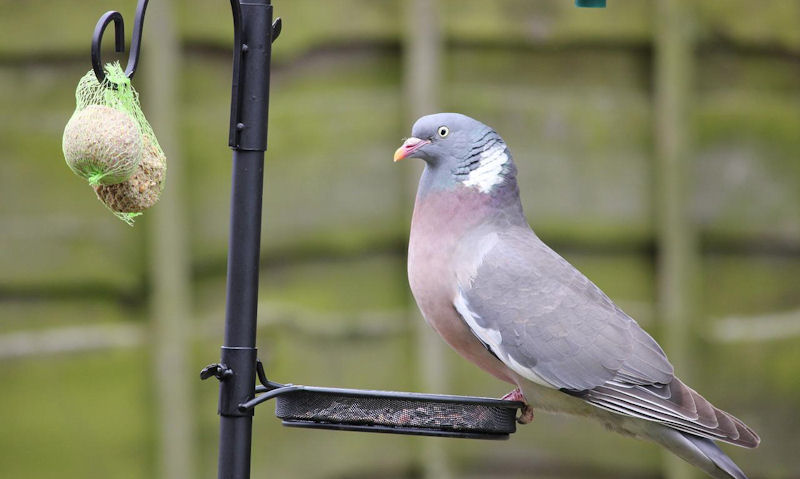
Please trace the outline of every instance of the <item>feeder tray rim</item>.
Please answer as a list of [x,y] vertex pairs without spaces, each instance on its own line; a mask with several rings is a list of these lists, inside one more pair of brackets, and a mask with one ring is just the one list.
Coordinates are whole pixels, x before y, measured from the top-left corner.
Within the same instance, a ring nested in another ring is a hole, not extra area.
[[441,394],[405,392],[396,391],[322,387],[288,384],[284,385],[270,382],[270,388],[264,387],[257,388],[256,392],[263,392],[269,394],[270,398],[298,391],[327,395],[331,394],[354,397],[382,399],[410,400],[457,404],[463,404],[518,409],[524,407],[524,402],[476,396],[445,395]]

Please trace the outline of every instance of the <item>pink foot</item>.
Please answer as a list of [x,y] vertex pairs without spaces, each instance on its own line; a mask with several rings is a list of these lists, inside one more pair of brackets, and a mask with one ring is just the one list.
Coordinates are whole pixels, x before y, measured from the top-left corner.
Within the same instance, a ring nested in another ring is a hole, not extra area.
[[527,424],[533,421],[534,417],[534,412],[532,407],[528,405],[523,394],[518,387],[501,398],[503,400],[515,401],[519,401],[525,403],[517,420],[518,424]]
[[525,400],[524,396],[519,388],[515,388],[514,390],[505,395],[501,398],[502,400],[517,401],[525,402]]

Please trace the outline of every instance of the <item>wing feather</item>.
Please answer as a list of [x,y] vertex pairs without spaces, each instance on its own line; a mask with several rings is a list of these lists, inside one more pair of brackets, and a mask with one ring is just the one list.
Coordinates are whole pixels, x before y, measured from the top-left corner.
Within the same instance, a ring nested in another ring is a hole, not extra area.
[[663,423],[677,429],[703,437],[718,440],[745,447],[756,447],[760,441],[758,435],[740,420],[730,414],[715,407],[699,394],[676,378],[670,384],[645,386],[625,384],[613,381],[603,386],[574,394],[586,400],[592,404],[612,411]]

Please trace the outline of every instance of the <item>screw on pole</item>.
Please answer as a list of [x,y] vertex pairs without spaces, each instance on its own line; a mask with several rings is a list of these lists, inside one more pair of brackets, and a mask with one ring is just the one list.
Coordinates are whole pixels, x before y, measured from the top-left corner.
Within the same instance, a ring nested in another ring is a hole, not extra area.
[[205,367],[201,371],[200,376],[201,380],[205,380],[211,377],[216,377],[219,381],[223,381],[229,377],[233,376],[233,370],[229,368],[224,364],[220,363],[215,363]]

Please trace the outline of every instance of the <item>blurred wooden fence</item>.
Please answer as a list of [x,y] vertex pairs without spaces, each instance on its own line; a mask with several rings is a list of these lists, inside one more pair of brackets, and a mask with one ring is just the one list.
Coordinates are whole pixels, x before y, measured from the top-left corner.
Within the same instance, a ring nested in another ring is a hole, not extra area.
[[[415,74],[401,55],[419,29],[401,1],[296,1],[275,3],[287,26],[276,48],[265,195],[262,354],[276,380],[359,387],[417,388],[420,383],[412,367],[415,349],[404,276],[404,247],[411,204],[403,166],[392,165],[390,155],[410,128],[409,118],[431,103],[480,118],[504,134],[518,162],[526,210],[536,230],[660,338],[669,335],[659,317],[658,258],[671,231],[658,227],[665,210],[653,191],[664,179],[659,164],[658,38],[656,2],[611,0],[606,10],[577,10],[570,1],[440,1],[442,54],[436,98],[415,106],[403,79]],[[0,2],[0,357],[15,361],[1,405],[0,475],[11,477],[88,477],[86,445],[104,451],[93,473],[107,477],[151,477],[158,474],[157,391],[151,378],[160,365],[149,352],[156,331],[141,320],[183,312],[164,300],[191,296],[188,330],[191,375],[217,355],[224,297],[230,154],[226,146],[230,74],[230,14],[226,2],[205,0],[173,3],[180,57],[161,60],[174,68],[174,91],[148,108],[174,101],[174,135],[169,135],[176,167],[170,174],[165,202],[130,229],[112,217],[62,164],[59,136],[74,106],[75,81],[88,69],[88,38],[99,13],[112,8],[131,16],[135,1]],[[685,112],[669,120],[685,134],[683,209],[679,217],[689,229],[699,275],[686,362],[699,389],[762,430],[766,444],[757,452],[731,454],[756,477],[789,477],[800,472],[787,430],[797,426],[800,281],[800,1],[691,3],[692,37]],[[457,476],[495,477],[480,461],[505,462],[496,473],[508,477],[538,470],[541,476],[590,477],[653,474],[659,459],[653,449],[616,438],[583,437],[584,424],[541,418],[504,445],[459,444],[446,450]],[[296,431],[277,432],[267,410],[257,416],[266,439],[254,455],[256,476],[267,476],[267,466],[283,477],[409,476],[419,469],[419,445],[402,438],[308,436]],[[191,395],[197,477],[214,477],[216,387],[191,383],[177,394]],[[449,387],[434,392],[499,395],[506,389],[447,353]],[[146,103],[164,93],[162,77],[143,68],[136,83]],[[170,24],[146,21],[145,37],[162,38],[145,46],[143,61],[150,62]],[[22,402],[40,414],[41,421],[22,420],[17,413]],[[63,407],[45,400],[57,386]],[[316,451],[317,461],[303,459],[302,449]],[[192,281],[181,292],[181,273]]]

